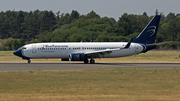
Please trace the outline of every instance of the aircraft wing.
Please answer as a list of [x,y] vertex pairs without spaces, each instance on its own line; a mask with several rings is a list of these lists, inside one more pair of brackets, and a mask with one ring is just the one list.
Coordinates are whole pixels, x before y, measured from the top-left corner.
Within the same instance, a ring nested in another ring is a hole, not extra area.
[[133,39],[129,40],[129,41],[126,45],[126,46],[122,48],[110,49],[103,50],[95,51],[86,52],[83,54],[87,54],[85,55],[90,56],[98,58],[105,56],[103,55],[107,55],[111,53],[113,52],[111,51],[119,51],[120,50],[129,48]]
[[121,49],[106,49],[106,50],[92,51],[83,53],[87,55],[87,56],[91,56],[97,58],[103,57],[104,55],[108,55],[109,54],[113,52],[111,51],[117,51]]
[[102,54],[103,55],[112,53],[112,51],[118,50],[120,49],[105,49],[107,50],[103,50],[95,51],[86,52],[83,54]]

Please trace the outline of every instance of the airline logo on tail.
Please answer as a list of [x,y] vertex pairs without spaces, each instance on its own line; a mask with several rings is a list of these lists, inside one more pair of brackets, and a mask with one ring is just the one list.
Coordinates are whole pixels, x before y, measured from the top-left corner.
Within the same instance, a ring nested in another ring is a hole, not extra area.
[[154,35],[156,30],[156,26],[150,26],[149,28],[148,26],[147,34],[148,32],[150,36],[149,37],[153,36]]
[[138,37],[137,37],[131,42],[140,43],[146,43],[147,44],[156,42],[155,41],[155,40],[158,28],[161,16],[162,15],[156,15],[149,23],[141,33]]

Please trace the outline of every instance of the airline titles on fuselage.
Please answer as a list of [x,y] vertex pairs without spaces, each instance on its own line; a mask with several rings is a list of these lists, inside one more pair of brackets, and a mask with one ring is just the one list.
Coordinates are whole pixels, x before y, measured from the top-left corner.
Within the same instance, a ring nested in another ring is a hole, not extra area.
[[62,47],[66,47],[67,49],[68,45],[44,45],[45,48],[53,48]]
[[37,49],[43,52],[55,52],[55,50],[66,50],[67,47],[68,49],[68,45],[43,45],[43,47],[38,47]]

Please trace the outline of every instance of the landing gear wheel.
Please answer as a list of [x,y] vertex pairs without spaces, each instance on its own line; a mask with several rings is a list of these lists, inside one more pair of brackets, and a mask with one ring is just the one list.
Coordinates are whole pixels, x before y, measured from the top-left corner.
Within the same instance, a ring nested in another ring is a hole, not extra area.
[[90,61],[87,60],[85,60],[84,63],[86,64]]
[[92,64],[96,63],[95,62],[95,60],[91,59],[90,62]]
[[28,60],[28,63],[31,63],[31,60]]

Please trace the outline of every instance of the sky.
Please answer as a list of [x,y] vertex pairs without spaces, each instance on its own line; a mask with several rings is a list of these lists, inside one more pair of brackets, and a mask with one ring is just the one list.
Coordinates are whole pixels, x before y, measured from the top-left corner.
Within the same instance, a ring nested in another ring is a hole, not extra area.
[[149,16],[155,15],[156,8],[158,11],[163,13],[165,15],[169,14],[171,12],[176,14],[180,13],[180,0],[0,0],[0,11],[4,11],[11,10],[19,11],[20,10],[30,12],[28,11],[33,11],[39,9],[40,11],[45,10],[52,11],[55,13],[59,11],[61,12],[59,13],[71,13],[72,10],[74,10],[78,11],[81,15],[83,14],[85,15],[92,11],[92,10],[102,17],[111,17],[116,19],[117,21],[124,13],[133,14],[143,14],[143,12],[146,12],[148,15]]

